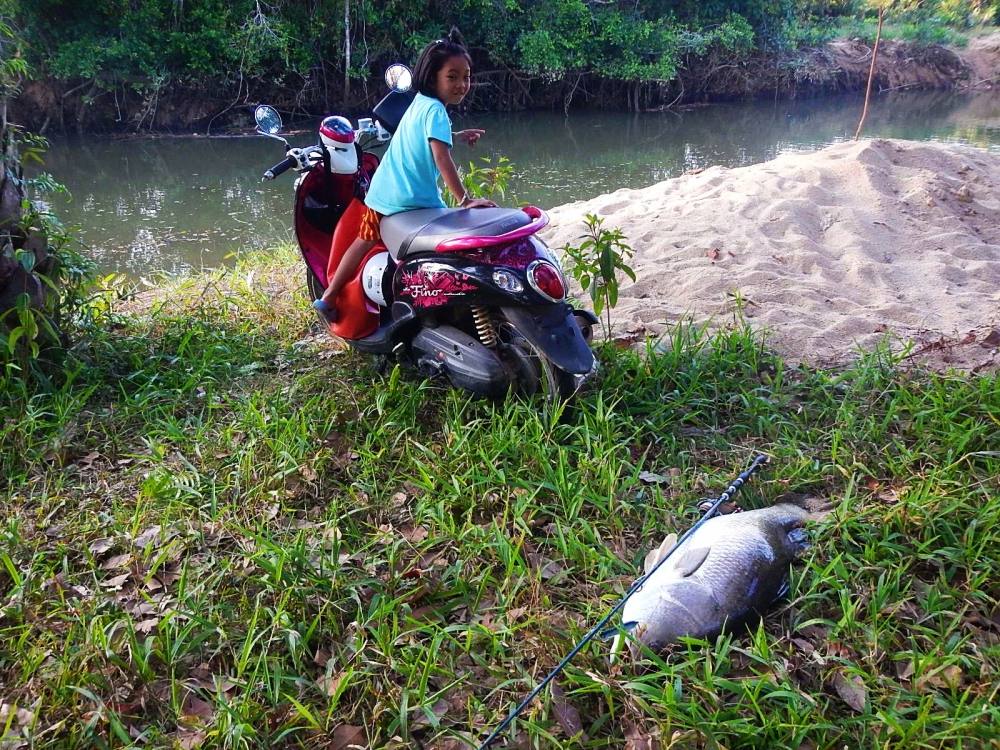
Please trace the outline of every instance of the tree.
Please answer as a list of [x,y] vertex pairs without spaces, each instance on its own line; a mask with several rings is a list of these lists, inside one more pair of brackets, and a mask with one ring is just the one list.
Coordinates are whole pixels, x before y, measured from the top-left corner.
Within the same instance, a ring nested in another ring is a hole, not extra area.
[[44,295],[43,287],[32,271],[45,266],[47,258],[44,236],[25,228],[24,215],[25,194],[23,172],[19,157],[15,126],[7,121],[7,99],[16,93],[26,69],[13,28],[5,12],[5,2],[0,8],[0,164],[3,168],[0,172],[0,320],[5,320],[21,296],[26,294],[32,304],[40,304]]
[[[7,119],[7,99],[15,94],[27,70],[20,48],[20,41],[11,20],[9,0],[0,0],[0,389],[10,393],[12,382],[27,383],[47,380],[49,355],[58,354],[63,337],[59,329],[60,314],[79,301],[79,281],[62,261],[62,256],[50,245],[43,217],[34,208],[28,198],[20,153],[37,156],[40,144]],[[62,281],[70,282],[60,289]]]

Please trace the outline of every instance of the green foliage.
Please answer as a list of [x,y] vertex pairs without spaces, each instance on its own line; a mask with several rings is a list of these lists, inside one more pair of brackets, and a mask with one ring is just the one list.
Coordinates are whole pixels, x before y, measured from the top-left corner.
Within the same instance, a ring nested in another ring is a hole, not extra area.
[[[595,74],[618,80],[668,80],[674,76],[681,55],[719,49],[741,54],[778,40],[791,17],[792,0],[740,0],[736,2],[669,2],[662,0],[591,2],[584,0],[447,0],[443,3],[382,4],[372,0],[356,0],[349,5],[352,47],[351,76],[366,78],[392,58],[412,61],[419,49],[453,23],[463,30],[478,59],[484,51],[493,63],[554,78],[572,74]],[[170,83],[251,80],[309,87],[319,79],[341,80],[344,72],[344,6],[340,3],[262,2],[241,0],[3,0],[12,5],[30,43],[29,52],[36,71],[76,85],[85,82],[92,86],[91,97],[123,87],[143,92]]]
[[[901,40],[925,45],[930,44],[943,44],[961,47],[967,44],[968,38],[961,32],[949,27],[938,20],[917,20],[901,21],[890,15],[883,28],[882,39]],[[877,29],[877,20],[872,17],[839,19],[835,24],[831,24],[797,27],[790,36],[795,42],[795,46],[806,46],[820,43],[831,38],[858,38],[870,44],[874,42]]]
[[968,29],[980,24],[1000,23],[1000,0],[939,0],[937,14],[944,23],[960,29]]
[[[468,195],[474,198],[483,198],[492,200],[498,204],[503,204],[507,199],[507,190],[510,179],[514,172],[514,166],[507,157],[499,156],[495,162],[489,157],[480,157],[481,166],[474,161],[469,163],[467,168],[460,171],[463,184]],[[446,204],[453,207],[457,205],[454,197],[448,190],[444,190],[443,194]]]
[[29,69],[26,61],[22,55],[23,42],[12,22],[13,0],[0,0],[0,102],[7,97],[17,92],[20,81],[28,75]]
[[595,314],[599,317],[604,310],[606,318],[603,322],[606,337],[610,337],[611,326],[610,313],[618,302],[619,272],[635,282],[636,278],[634,271],[627,263],[634,253],[620,228],[608,229],[603,228],[604,219],[594,214],[587,214],[584,219],[588,233],[581,236],[582,242],[577,246],[568,245],[561,249],[568,260],[568,271],[580,284],[584,291],[589,293],[592,300]]
[[130,114],[132,121],[152,118],[159,93],[174,86],[232,92],[284,90],[296,92],[296,106],[343,104],[329,99],[344,79],[373,81],[389,61],[414,62],[419,50],[453,24],[464,31],[478,70],[525,72],[551,81],[568,79],[575,92],[581,76],[596,76],[622,82],[669,81],[696,57],[742,58],[755,52],[819,44],[840,33],[866,37],[878,4],[889,4],[889,36],[920,42],[962,43],[954,31],[1000,20],[1000,0],[601,0],[451,0],[387,4],[373,0],[351,0],[347,4],[351,56],[345,42],[344,3],[241,0],[1,0],[28,43],[23,57],[0,54],[0,64],[24,77],[29,64],[35,76],[50,76],[87,101],[136,93],[146,108]]
[[[17,262],[42,285],[41,304],[31,303],[28,294],[21,294],[11,309],[0,312],[0,389],[9,397],[20,399],[29,395],[39,388],[48,389],[65,374],[64,346],[85,311],[93,282],[93,263],[81,253],[69,233],[53,215],[38,210],[34,203],[25,201],[21,231],[45,237],[49,243],[45,269],[36,267],[36,253],[25,250],[17,250],[9,243],[0,249],[0,254]],[[32,181],[36,193],[46,189],[59,190],[65,189],[45,174]]]
[[469,195],[476,198],[486,198],[501,204],[507,197],[507,189],[510,179],[514,172],[514,166],[507,157],[499,156],[495,164],[490,157],[479,157],[484,166],[477,166],[474,162],[470,162],[467,170],[462,176],[464,185]]
[[[57,218],[25,198],[19,207],[17,224],[0,234],[0,262],[19,265],[32,286],[31,293],[21,293],[8,308],[0,311],[0,389],[6,402],[24,402],[36,389],[50,387],[59,376],[66,333],[86,303],[85,297],[90,283],[91,264],[82,256]],[[64,191],[64,187],[45,172],[27,180],[21,175],[20,164],[33,163],[42,164],[48,141],[5,121],[0,136],[0,168],[5,170],[6,185],[14,188],[13,196],[26,195],[30,190],[37,196]],[[16,86],[22,66],[0,65],[0,100]],[[12,46],[17,40],[11,25],[0,23],[0,38]],[[12,211],[16,206],[5,206],[5,211]],[[10,193],[5,193],[4,199],[10,200]]]

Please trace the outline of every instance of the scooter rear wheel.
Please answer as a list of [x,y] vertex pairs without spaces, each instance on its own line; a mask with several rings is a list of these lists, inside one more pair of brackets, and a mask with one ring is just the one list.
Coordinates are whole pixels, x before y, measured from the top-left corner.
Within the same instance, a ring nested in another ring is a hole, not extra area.
[[316,275],[311,268],[307,264],[306,269],[306,284],[310,297],[310,301],[314,301],[322,296],[325,291],[325,289]]
[[515,375],[514,391],[525,396],[532,396],[540,392],[544,394],[547,401],[562,401],[571,398],[577,390],[577,384],[574,377],[557,367],[540,352],[509,321],[499,325],[501,355],[513,368]]

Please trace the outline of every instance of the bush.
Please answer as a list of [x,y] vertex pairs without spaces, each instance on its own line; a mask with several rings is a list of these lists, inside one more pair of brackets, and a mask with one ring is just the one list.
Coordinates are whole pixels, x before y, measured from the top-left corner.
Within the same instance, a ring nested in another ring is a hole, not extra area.
[[604,219],[594,214],[587,214],[584,219],[588,232],[579,238],[583,240],[579,246],[567,245],[561,249],[568,260],[568,271],[591,297],[595,315],[599,316],[605,311],[605,318],[602,322],[606,338],[610,338],[611,330],[610,312],[618,302],[618,276],[620,272],[635,282],[637,277],[627,262],[634,253],[620,228],[608,229],[603,228]]

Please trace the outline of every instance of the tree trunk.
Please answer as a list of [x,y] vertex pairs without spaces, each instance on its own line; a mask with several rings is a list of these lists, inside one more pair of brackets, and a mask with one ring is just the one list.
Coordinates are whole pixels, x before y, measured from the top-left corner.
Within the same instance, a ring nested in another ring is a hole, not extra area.
[[880,7],[878,11],[878,20],[877,31],[872,54],[872,58],[867,85],[866,92],[862,114],[854,137],[855,141],[859,139],[867,116],[871,91],[873,82],[884,17],[884,8]]
[[345,0],[344,17],[345,38],[344,43],[344,83],[343,102],[345,108],[350,104],[350,77],[351,55],[350,22],[350,0]]

